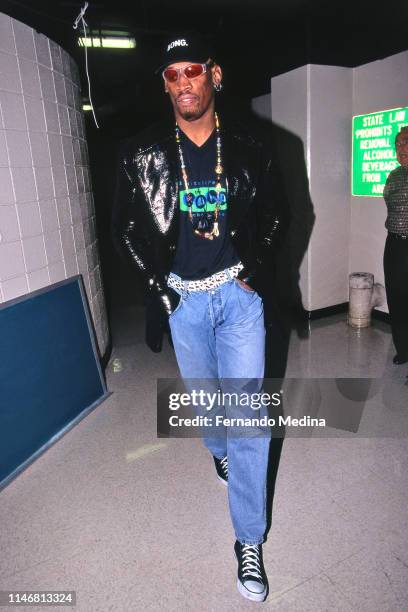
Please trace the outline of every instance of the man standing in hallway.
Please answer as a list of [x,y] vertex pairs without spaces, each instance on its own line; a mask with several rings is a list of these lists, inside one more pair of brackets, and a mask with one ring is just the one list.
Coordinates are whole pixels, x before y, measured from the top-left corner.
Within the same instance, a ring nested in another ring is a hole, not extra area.
[[[206,42],[197,33],[185,33],[171,39],[165,47],[160,71],[173,108],[175,121],[170,124],[155,125],[129,141],[119,160],[119,172],[113,222],[113,236],[118,248],[127,256],[145,280],[147,299],[146,322],[146,341],[153,351],[161,350],[163,333],[169,325],[180,372],[183,378],[255,381],[251,390],[258,391],[264,375],[265,336],[262,289],[272,258],[283,215],[276,193],[281,192],[280,177],[270,149],[241,125],[217,114],[215,107],[215,94],[222,89],[222,72]],[[243,596],[254,601],[263,601],[267,595],[268,583],[263,563],[262,550],[266,527],[266,488],[270,431],[261,431],[252,436],[206,436],[203,441],[213,456],[218,477],[228,486],[230,513],[236,536],[235,551],[238,562],[238,589]]]

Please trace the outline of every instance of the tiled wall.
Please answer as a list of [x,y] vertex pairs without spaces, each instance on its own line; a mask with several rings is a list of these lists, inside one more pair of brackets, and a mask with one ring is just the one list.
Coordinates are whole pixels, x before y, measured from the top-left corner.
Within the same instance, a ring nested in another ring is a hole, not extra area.
[[82,274],[92,314],[101,355],[105,352],[108,341],[108,329],[96,235],[95,210],[90,179],[88,154],[81,100],[78,68],[70,56],[54,42],[25,25],[0,13],[0,301],[5,301],[77,274]]

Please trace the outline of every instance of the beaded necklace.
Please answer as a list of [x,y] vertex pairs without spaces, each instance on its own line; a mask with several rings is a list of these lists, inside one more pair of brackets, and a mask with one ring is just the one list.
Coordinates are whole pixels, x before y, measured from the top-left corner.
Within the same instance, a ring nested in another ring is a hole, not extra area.
[[180,136],[180,132],[177,121],[175,127],[175,134],[179,155],[181,168],[181,172],[187,196],[187,201],[189,218],[196,234],[204,238],[211,240],[219,235],[218,219],[220,204],[219,194],[222,188],[221,181],[223,170],[221,154],[221,145],[220,126],[217,112],[214,115],[215,120],[216,138],[216,157],[217,159],[215,168],[216,180],[215,190],[217,194],[215,209],[211,219],[207,212],[200,217],[196,223],[194,220],[192,210],[193,198],[189,191],[188,178],[181,145]]

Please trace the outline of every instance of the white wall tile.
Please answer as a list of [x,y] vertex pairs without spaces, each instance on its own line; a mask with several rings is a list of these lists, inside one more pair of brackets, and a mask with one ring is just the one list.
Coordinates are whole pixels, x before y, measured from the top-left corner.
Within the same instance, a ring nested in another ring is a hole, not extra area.
[[51,55],[52,67],[55,72],[62,73],[63,71],[63,67],[61,53],[61,49],[59,45],[52,40],[51,41],[50,39],[49,44]]
[[90,283],[91,293],[92,298],[94,298],[96,294],[97,290],[97,288],[95,278],[95,274],[93,273],[92,272],[89,276]]
[[[88,254],[91,242],[91,234],[89,220],[84,220],[83,223],[83,230],[84,234],[85,244],[87,255],[88,257]],[[88,259],[88,263],[93,264],[91,263],[93,262]],[[89,266],[92,267],[91,265]]]
[[20,233],[17,215],[16,207],[13,203],[13,205],[4,206],[0,206],[0,243],[3,244],[7,242],[12,242],[16,241],[20,239]]
[[82,166],[82,171],[84,182],[84,188],[85,192],[90,192],[92,188],[91,182],[90,171],[88,166]]
[[66,260],[73,257],[75,252],[75,246],[73,232],[71,225],[66,225],[60,229],[64,258]]
[[67,225],[71,225],[72,223],[70,208],[70,203],[67,197],[63,197],[56,200],[60,228]]
[[73,88],[73,86],[70,80],[66,79],[65,80],[65,86],[66,92],[67,106],[74,108],[75,106]]
[[22,240],[22,244],[23,248],[26,265],[26,269],[27,273],[37,270],[46,266],[47,262],[45,247],[44,242],[44,238],[42,235],[40,236],[29,237]]
[[65,167],[67,179],[68,191],[69,195],[74,195],[78,194],[78,189],[75,169],[74,166],[67,166]]
[[2,289],[5,302],[6,301],[11,300],[17,297],[24,295],[28,293],[28,286],[26,276],[25,274],[20,276],[8,279],[2,282]]
[[24,96],[27,95],[31,95],[39,99],[41,96],[41,90],[39,77],[38,66],[35,62],[30,62],[30,61],[19,58],[19,64],[22,87],[23,92]]
[[80,109],[76,111],[77,116],[78,134],[79,138],[83,138],[82,139],[86,138],[86,131],[84,113],[81,106]]
[[57,166],[52,166],[52,170],[54,181],[55,194],[56,198],[68,195],[65,167],[61,165]]
[[58,105],[58,111],[60,126],[60,130],[61,134],[71,135],[71,130],[69,121],[68,108],[62,105]]
[[60,133],[60,128],[58,112],[57,105],[56,103],[48,100],[44,101],[44,105],[46,124],[47,132],[54,133]]
[[84,193],[85,191],[85,185],[83,173],[83,167],[81,166],[75,166],[76,178],[77,178],[78,192],[80,193]]
[[50,285],[50,279],[49,274],[48,267],[43,268],[27,273],[27,278],[30,292],[34,291],[41,288]]
[[0,205],[6,205],[10,204],[14,202],[14,196],[12,184],[11,173],[9,168],[4,168],[0,167],[0,183],[1,187],[0,192]]
[[78,128],[77,115],[76,111],[71,108],[68,108],[69,118],[71,131],[69,132],[71,133],[73,137],[78,137]]
[[[39,205],[40,212],[44,234],[49,234],[58,230],[59,226],[59,221],[57,212],[57,208],[55,199],[51,199],[47,200],[40,200]],[[47,247],[47,240],[46,245]]]
[[63,149],[64,155],[64,161],[65,165],[70,164],[68,165],[73,165],[74,163],[74,159],[72,142],[72,138],[69,136],[63,135],[62,138]]
[[82,251],[85,247],[85,243],[83,230],[82,223],[73,224],[74,239],[75,243],[76,252]]
[[22,89],[19,70],[18,66],[17,57],[13,55],[0,51],[0,89],[17,93],[21,93]]
[[62,139],[61,135],[57,134],[48,134],[48,138],[52,165],[64,165],[64,157],[63,152]]
[[78,266],[77,259],[74,253],[72,257],[65,259],[65,266],[67,278],[68,278],[77,274],[78,274]]
[[50,281],[51,283],[55,283],[66,278],[65,271],[65,267],[63,261],[55,263],[49,265],[48,270],[49,268]]
[[65,105],[67,105],[67,96],[65,88],[65,84],[63,75],[56,73],[54,73],[54,80],[56,95],[57,103]]
[[51,161],[48,141],[47,136],[45,132],[40,132],[36,133],[30,133],[29,137],[32,154],[33,165],[36,167],[41,166],[45,166],[49,167],[51,165]]
[[27,124],[22,95],[4,91],[0,91],[0,103],[2,111],[4,125],[5,129],[10,129],[27,130]]
[[83,282],[85,289],[86,295],[89,305],[91,305],[91,295],[89,278],[89,274],[85,272],[83,273],[82,274]]
[[86,194],[82,193],[79,193],[79,201],[81,213],[81,217],[84,219],[88,217],[88,210],[86,198]]
[[11,172],[16,200],[19,203],[32,201],[37,199],[37,194],[34,179],[33,167],[27,168],[23,167],[21,168],[11,168]]
[[61,263],[63,260],[63,256],[61,238],[59,229],[52,232],[48,232],[44,234],[45,246],[48,263],[49,265],[57,263]]
[[21,275],[25,273],[24,261],[22,247],[20,240],[15,242],[7,243],[0,243],[0,280],[3,281],[6,279]]
[[0,50],[5,51],[9,53],[16,54],[16,49],[14,40],[14,36],[12,28],[11,18],[3,13],[0,13]]
[[9,163],[7,150],[6,141],[5,131],[1,129],[0,130],[0,167],[4,166],[8,167]]
[[75,165],[80,165],[82,164],[81,157],[81,149],[80,140],[76,138],[73,138],[72,142],[73,146],[74,162]]
[[55,88],[54,83],[53,74],[51,70],[39,64],[39,74],[41,87],[42,97],[45,100],[55,101],[56,99]]
[[85,249],[80,249],[82,250],[77,251],[78,269],[80,274],[88,274],[88,264],[86,256],[86,252]]
[[[42,235],[43,231],[40,214],[39,206],[38,202],[30,202],[32,203],[18,205],[18,215],[21,231],[21,236],[24,238],[38,235]],[[1,214],[1,207],[0,212]]]
[[28,130],[32,132],[44,132],[46,129],[43,101],[41,99],[27,96],[24,96],[24,104],[27,118]]
[[31,151],[27,132],[12,130],[7,130],[6,133],[7,148],[11,167],[28,167],[32,165]]
[[18,56],[35,61],[36,61],[36,57],[34,44],[33,31],[30,27],[12,18],[12,22],[17,51]]
[[49,39],[41,33],[35,32],[34,35],[34,39],[36,51],[37,59],[38,63],[43,65],[51,69],[51,60],[49,48]]
[[[82,227],[82,219],[80,206],[79,199],[79,195],[77,194],[70,194],[70,202],[72,222],[74,226],[77,225]],[[85,245],[82,244],[80,248],[81,248]]]
[[38,200],[46,200],[54,197],[54,188],[51,170],[51,167],[40,166],[34,168],[36,180],[38,196]]

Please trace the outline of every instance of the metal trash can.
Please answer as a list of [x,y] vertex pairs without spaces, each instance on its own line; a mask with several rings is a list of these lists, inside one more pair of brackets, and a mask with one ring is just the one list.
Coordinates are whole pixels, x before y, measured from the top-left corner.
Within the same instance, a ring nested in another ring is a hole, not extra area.
[[374,281],[374,275],[370,273],[358,272],[349,275],[349,303],[348,324],[353,327],[360,328],[369,327],[371,323],[371,313],[373,306],[372,302]]

